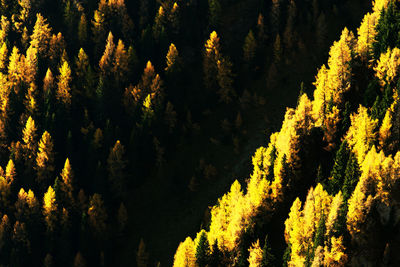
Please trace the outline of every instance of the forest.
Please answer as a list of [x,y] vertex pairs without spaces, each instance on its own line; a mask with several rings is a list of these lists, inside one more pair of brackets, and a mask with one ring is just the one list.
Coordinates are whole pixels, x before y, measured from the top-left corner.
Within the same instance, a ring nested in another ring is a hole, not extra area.
[[94,266],[173,267],[356,266],[400,266],[400,178],[400,2],[395,0],[123,0],[0,0],[0,266]]

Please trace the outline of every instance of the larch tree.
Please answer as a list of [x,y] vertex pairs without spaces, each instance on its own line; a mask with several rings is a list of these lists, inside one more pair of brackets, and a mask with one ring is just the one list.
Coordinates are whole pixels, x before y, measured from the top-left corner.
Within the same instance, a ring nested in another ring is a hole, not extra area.
[[206,87],[210,89],[216,87],[217,83],[217,79],[216,78],[218,70],[217,69],[217,62],[220,58],[221,57],[220,52],[220,40],[216,32],[214,31],[210,34],[210,38],[207,41],[205,45],[205,51],[203,59],[203,63],[204,81]]
[[7,183],[11,184],[12,183],[15,181],[17,174],[16,170],[15,165],[12,159],[9,159],[9,160],[6,167],[5,176]]
[[35,121],[30,117],[29,117],[23,130],[23,135],[22,139],[24,143],[25,159],[27,164],[32,167],[33,165],[34,160],[36,156],[37,140],[37,132],[36,134],[37,129],[35,125]]
[[386,84],[391,84],[395,79],[400,71],[400,49],[396,47],[393,50],[389,48],[388,49],[386,53],[381,54],[376,67],[374,69],[376,73],[375,75],[379,80],[380,84],[383,86]]
[[369,60],[372,54],[373,50],[373,44],[375,41],[376,32],[375,27],[378,21],[377,13],[367,13],[364,17],[362,22],[359,28],[358,27],[357,50],[362,60],[365,61]]
[[258,239],[256,242],[252,244],[252,245],[249,249],[249,256],[248,260],[249,264],[249,267],[257,267],[261,266],[262,262],[262,258],[263,252],[260,246],[259,241]]
[[220,97],[220,101],[221,101],[227,104],[231,102],[232,100],[232,96],[234,96],[235,92],[233,88],[233,82],[232,64],[229,60],[225,58],[220,58],[222,59],[217,61],[217,81],[219,88],[217,92],[218,93]]
[[67,158],[65,162],[64,167],[61,172],[60,176],[62,181],[61,186],[61,190],[63,193],[64,200],[68,206],[74,206],[74,175],[69,159]]
[[117,82],[123,82],[127,80],[127,75],[129,71],[129,57],[124,44],[122,40],[118,40],[118,42],[117,46],[115,50],[114,57],[113,66],[112,70],[114,74],[115,78]]
[[220,22],[220,18],[222,10],[222,8],[219,0],[208,0],[208,8],[209,24],[210,28],[218,28]]
[[71,83],[72,79],[71,74],[71,70],[67,61],[63,61],[62,65],[59,70],[60,74],[59,73],[58,79],[56,95],[57,100],[68,110],[69,110],[72,101],[71,90]]
[[106,43],[105,49],[103,55],[100,60],[99,65],[101,71],[103,75],[106,75],[111,71],[113,60],[115,49],[115,45],[113,39],[113,34],[110,32],[109,32]]
[[187,237],[184,242],[180,243],[174,256],[174,260],[173,267],[182,267],[180,266],[195,267],[196,265],[196,261],[194,244],[193,240],[189,237]]
[[376,128],[378,121],[371,119],[366,108],[360,105],[358,109],[357,113],[350,115],[351,125],[346,135],[346,139],[353,152],[356,154],[359,164],[361,164],[367,152],[372,146],[376,139]]
[[3,42],[0,48],[0,71],[5,72],[7,70],[8,56],[8,51],[7,44],[4,42]]
[[179,72],[180,68],[180,59],[178,51],[176,47],[172,42],[169,47],[168,54],[167,52],[166,59],[166,65],[165,70],[167,75],[171,75],[170,76]]
[[147,267],[149,258],[149,256],[146,250],[146,247],[143,238],[141,238],[139,244],[138,249],[136,254],[136,258],[137,266],[140,267]]
[[126,208],[123,202],[122,201],[119,207],[117,216],[119,229],[120,232],[124,231],[126,227],[128,220],[128,213]]
[[31,36],[31,40],[30,45],[38,50],[38,53],[40,57],[45,57],[47,56],[47,52],[49,48],[49,44],[51,36],[51,29],[48,24],[46,19],[40,14],[36,14],[36,22]]
[[106,222],[108,217],[107,214],[106,209],[105,209],[103,200],[100,194],[95,193],[90,199],[90,201],[87,214],[88,214],[89,225],[90,225],[94,234],[96,238],[101,239],[105,238],[106,234],[106,226],[107,228]]
[[86,261],[80,252],[78,251],[76,255],[75,256],[74,260],[73,267],[86,267],[87,265],[86,266]]
[[275,257],[272,253],[272,252],[269,241],[268,240],[268,234],[265,238],[264,245],[262,251],[262,257],[260,267],[264,267],[273,266],[275,263]]
[[125,171],[126,165],[127,163],[125,159],[125,154],[124,156],[125,151],[124,147],[118,139],[115,144],[111,149],[107,161],[107,166],[109,174],[109,179],[112,188],[116,196],[123,196],[125,193],[126,176]]
[[251,64],[254,60],[256,55],[257,45],[256,40],[255,38],[252,30],[250,30],[245,39],[243,47],[243,57],[244,61],[248,64]]
[[47,230],[51,232],[55,230],[57,219],[57,211],[58,205],[56,199],[56,194],[52,187],[50,186],[49,186],[47,191],[44,195],[43,200],[43,216],[45,217],[46,227],[47,225]]
[[53,148],[54,150],[53,142],[50,134],[46,131],[45,131],[42,136],[39,142],[38,150],[36,158],[36,164],[37,178],[39,182],[49,181],[53,173],[55,168],[54,165],[54,153]]

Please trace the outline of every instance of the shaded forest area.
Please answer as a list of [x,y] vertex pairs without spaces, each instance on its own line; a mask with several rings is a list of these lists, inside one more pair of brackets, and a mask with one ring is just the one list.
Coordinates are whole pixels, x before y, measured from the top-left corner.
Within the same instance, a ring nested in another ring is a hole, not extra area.
[[[303,92],[311,96],[316,68],[325,62],[329,46],[345,25],[354,30],[371,3],[361,1],[275,0],[271,1],[191,0],[164,1],[146,0],[133,1],[113,0],[1,0],[0,5],[0,192],[0,264],[7,266],[108,266],[112,264],[124,266],[170,266],[176,248],[186,235],[193,235],[202,226],[212,228],[215,209],[209,209],[237,177],[243,183],[253,167],[249,160],[259,145],[269,146],[265,137],[278,130],[287,106],[306,105]],[[245,253],[225,254],[214,264],[242,266],[247,258],[249,244],[244,243]],[[338,136],[324,137],[331,146],[324,158],[333,158]],[[282,208],[276,224],[280,229],[289,209],[289,205]],[[365,98],[370,107],[374,104],[376,83]],[[374,110],[382,118],[382,99],[378,99]],[[321,181],[327,178],[328,166],[321,166]],[[277,235],[271,239],[282,247],[283,239]],[[374,48],[376,58],[387,47]],[[283,154],[289,158],[289,152],[277,155],[284,165]],[[342,108],[335,100],[331,106]],[[279,254],[282,249],[273,247],[274,252]],[[322,134],[319,130],[311,133]]]

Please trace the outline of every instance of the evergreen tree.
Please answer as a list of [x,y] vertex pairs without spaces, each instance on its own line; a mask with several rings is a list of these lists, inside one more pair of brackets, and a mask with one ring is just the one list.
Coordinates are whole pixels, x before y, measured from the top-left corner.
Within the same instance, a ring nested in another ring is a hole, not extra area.
[[336,153],[335,159],[332,171],[331,172],[331,177],[329,181],[329,185],[328,187],[331,194],[336,194],[340,190],[341,186],[343,183],[345,175],[345,170],[346,166],[349,156],[349,154],[346,141],[343,141],[339,149]]
[[210,252],[210,249],[208,241],[206,232],[204,230],[199,233],[200,236],[196,247],[196,252],[195,256],[196,258],[196,262],[199,267],[204,267],[208,264]]
[[263,248],[262,251],[262,257],[260,267],[270,267],[275,266],[275,258],[272,252],[270,245],[268,241],[268,235],[266,235]]

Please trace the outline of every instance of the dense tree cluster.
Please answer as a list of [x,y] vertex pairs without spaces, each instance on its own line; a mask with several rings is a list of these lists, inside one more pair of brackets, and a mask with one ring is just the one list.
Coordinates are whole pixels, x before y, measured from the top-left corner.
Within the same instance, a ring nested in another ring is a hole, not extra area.
[[[207,236],[209,246],[208,261],[209,266],[273,266],[278,263],[287,266],[329,266],[398,265],[400,259],[394,251],[400,244],[398,229],[399,196],[398,192],[399,154],[398,132],[399,64],[398,53],[399,2],[382,0],[374,2],[372,13],[367,13],[357,31],[357,36],[345,27],[340,37],[331,47],[327,64],[319,69],[314,84],[315,88],[312,101],[305,93],[300,95],[296,109],[288,108],[280,131],[272,134],[268,146],[259,148],[253,157],[253,171],[243,188],[236,180],[232,185],[230,191],[221,197],[216,205],[212,207],[210,224],[198,234]],[[284,253],[266,240],[264,246],[260,242],[266,234],[276,233],[276,216],[282,216],[282,210],[291,206],[284,222],[284,237],[287,247]],[[176,259],[190,257],[185,252],[197,250],[198,244],[186,240],[179,248],[185,246],[186,250],[178,249],[175,257],[175,266],[181,266]],[[280,1],[273,1],[271,20],[278,25]],[[275,61],[279,62],[280,38],[278,34],[275,40]],[[248,33],[245,48],[250,49],[254,33]],[[216,252],[219,256],[219,263],[214,265],[211,260]],[[195,260],[203,262],[204,254],[195,254]],[[252,54],[245,50],[247,60]],[[188,262],[186,266],[195,266]]]

